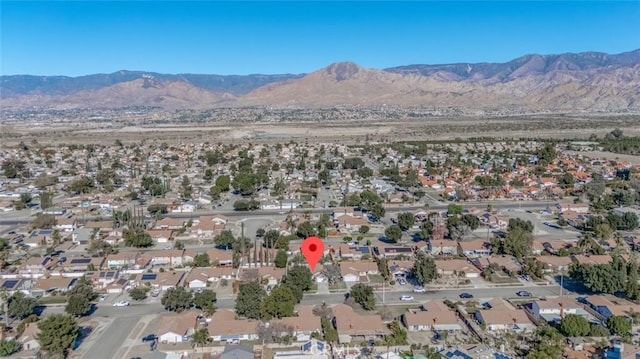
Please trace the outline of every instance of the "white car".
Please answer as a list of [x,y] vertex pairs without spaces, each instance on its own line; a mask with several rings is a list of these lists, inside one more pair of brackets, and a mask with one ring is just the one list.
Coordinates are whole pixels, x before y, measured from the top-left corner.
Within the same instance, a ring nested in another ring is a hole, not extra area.
[[426,293],[426,289],[422,287],[417,287],[413,289],[413,292],[416,293]]
[[404,295],[400,297],[400,300],[403,301],[412,301],[414,300],[413,296],[405,295]]
[[114,305],[112,306],[118,307],[122,307],[129,306],[129,302],[125,301],[121,301],[114,303]]

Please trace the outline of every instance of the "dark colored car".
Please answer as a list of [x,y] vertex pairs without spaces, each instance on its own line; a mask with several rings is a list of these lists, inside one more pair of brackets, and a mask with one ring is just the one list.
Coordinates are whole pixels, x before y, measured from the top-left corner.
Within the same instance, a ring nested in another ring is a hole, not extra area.
[[464,292],[466,293],[461,293],[459,296],[460,298],[467,299],[473,298],[473,295],[469,293]]
[[526,291],[519,291],[515,294],[517,294],[517,296],[522,297],[530,297],[533,295],[530,292]]
[[154,334],[149,334],[142,338],[142,342],[151,342],[156,340],[157,338],[158,337]]

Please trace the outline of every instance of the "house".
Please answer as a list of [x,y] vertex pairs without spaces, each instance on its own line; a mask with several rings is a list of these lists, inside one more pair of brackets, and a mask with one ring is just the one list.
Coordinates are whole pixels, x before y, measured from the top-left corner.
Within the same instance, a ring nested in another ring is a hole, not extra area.
[[372,261],[350,261],[348,262],[340,262],[340,269],[342,278],[346,282],[358,282],[362,276],[366,276],[370,274],[378,274],[378,268],[376,263]]
[[258,277],[263,281],[266,281],[270,285],[276,285],[281,281],[285,274],[285,268],[267,267],[259,267],[257,270]]
[[105,259],[102,257],[87,257],[79,256],[77,257],[70,257],[65,261],[58,264],[58,269],[65,272],[84,272],[88,270],[95,270],[100,269]]
[[404,260],[392,260],[388,262],[389,270],[390,275],[394,278],[401,278],[405,279],[413,275],[414,261]]
[[355,233],[358,232],[361,227],[369,224],[368,220],[361,217],[354,217],[347,215],[339,216],[336,221],[339,229],[343,232]]
[[190,213],[194,212],[197,208],[198,204],[194,202],[186,202],[188,203],[183,203],[171,209],[172,214],[173,213]]
[[588,203],[576,203],[569,202],[565,203],[558,203],[556,204],[556,208],[559,213],[564,213],[570,211],[577,212],[575,213],[582,214],[589,213],[590,209]]
[[369,247],[365,246],[350,246],[342,242],[338,247],[338,254],[341,259],[359,260],[365,255],[371,255]]
[[456,313],[452,311],[441,301],[429,301],[424,306],[424,310],[418,311],[409,311],[402,316],[402,321],[409,331],[445,331],[450,332],[464,330],[457,318]]
[[22,347],[22,351],[32,351],[36,352],[40,349],[40,344],[37,338],[40,332],[37,322],[27,323],[22,334],[18,340]]
[[499,256],[483,257],[476,259],[478,263],[479,269],[481,270],[490,265],[495,264],[508,274],[518,274],[522,272],[522,267],[515,257],[507,255]]
[[155,223],[154,227],[155,229],[166,230],[176,230],[181,229],[185,225],[185,221],[180,219],[167,218],[163,218]]
[[608,253],[603,255],[573,255],[573,262],[583,265],[598,265],[611,263],[613,259]]
[[158,336],[158,340],[163,343],[173,343],[188,342],[197,327],[197,319],[199,314],[195,311],[189,311],[175,315],[165,315],[161,317],[156,334]]
[[311,335],[314,333],[322,333],[321,318],[313,314],[313,306],[307,305],[300,305],[297,309],[297,316],[293,317],[286,317],[279,320],[274,320],[274,323],[278,323],[293,329],[293,334],[298,342],[305,342],[311,339]]
[[173,249],[171,250],[166,250],[149,252],[145,253],[150,256],[151,260],[151,265],[155,267],[156,266],[167,266],[172,267],[181,266],[185,264],[183,257],[184,250]]
[[485,240],[477,239],[479,240],[465,241],[460,241],[458,244],[458,254],[465,257],[470,258],[476,258],[484,256],[491,256],[491,244]]
[[258,333],[260,322],[251,320],[239,320],[235,318],[235,312],[228,310],[219,310],[211,317],[211,322],[216,324],[207,327],[210,336],[214,342],[219,342],[222,344],[238,344],[242,341],[249,341],[258,339]]
[[26,261],[22,262],[18,270],[19,274],[24,274],[41,275],[46,273],[52,270],[57,265],[58,261],[57,259],[49,257],[29,257]]
[[165,230],[159,229],[157,230],[149,230],[147,231],[148,233],[155,242],[160,243],[166,243],[173,239],[173,231],[171,230]]
[[333,317],[332,322],[338,333],[340,343],[349,343],[353,341],[375,340],[383,338],[386,335],[390,334],[390,331],[383,322],[380,315],[361,315],[355,312],[352,307],[345,304],[337,304],[332,307]]
[[614,298],[603,295],[592,295],[585,298],[585,301],[588,306],[602,316],[605,320],[612,316],[629,316],[633,313],[640,313],[640,305],[638,305],[620,298]]
[[12,295],[23,288],[26,285],[24,284],[28,285],[30,284],[23,279],[17,278],[7,278],[3,279],[0,279],[0,287],[2,290],[6,290],[7,294]]
[[476,320],[489,331],[494,332],[512,331],[519,332],[530,332],[535,330],[536,328],[535,324],[531,321],[524,310],[514,308],[505,302],[500,305],[493,305],[490,309],[480,310],[475,314]]
[[93,229],[84,227],[83,228],[79,228],[74,230],[72,233],[72,242],[75,244],[80,245],[84,245],[89,244],[93,237]]
[[48,296],[54,292],[65,293],[69,290],[75,285],[77,278],[58,277],[44,278],[45,277],[37,279],[37,280],[31,289],[31,295],[35,297],[42,296]]
[[128,252],[122,252],[120,253],[107,255],[105,262],[106,267],[111,270],[120,269],[134,269],[138,263],[138,260],[140,256],[138,253]]
[[220,358],[221,359],[255,359],[255,355],[251,347],[235,346],[226,346]]
[[77,229],[78,227],[78,220],[75,218],[63,218],[57,220],[54,229],[56,229],[62,232],[71,232]]
[[221,250],[216,248],[212,248],[206,252],[209,258],[210,263],[214,266],[233,266],[233,251],[229,250]]
[[134,281],[139,285],[148,285],[155,288],[162,290],[166,290],[170,288],[174,288],[178,286],[181,280],[185,273],[184,272],[168,271],[167,272],[147,273],[143,273],[136,275]]
[[455,255],[458,251],[458,247],[457,242],[448,240],[436,240],[438,241],[430,240],[425,248],[426,251],[433,255]]
[[534,301],[531,305],[531,311],[538,320],[544,320],[548,322],[559,322],[565,315],[572,314],[579,315],[585,317],[589,316],[588,312],[584,309],[584,306],[578,303],[574,299],[567,297],[562,298],[548,298],[545,300],[540,300]]
[[185,286],[194,289],[207,287],[212,282],[217,282],[223,279],[232,280],[236,278],[237,270],[231,267],[196,267],[190,271],[185,280]]
[[479,278],[481,272],[473,265],[466,260],[458,259],[441,259],[439,260],[435,260],[437,271],[440,276],[457,276],[467,278]]
[[570,257],[566,257],[552,256],[546,255],[548,256],[540,256],[536,258],[541,263],[545,264],[545,271],[555,273],[568,271],[570,265],[571,265],[572,261]]

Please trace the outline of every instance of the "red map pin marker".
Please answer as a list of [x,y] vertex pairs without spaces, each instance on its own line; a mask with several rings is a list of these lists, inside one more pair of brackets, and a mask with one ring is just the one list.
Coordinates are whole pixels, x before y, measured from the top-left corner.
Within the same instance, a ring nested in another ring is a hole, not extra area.
[[319,261],[323,257],[324,251],[324,243],[320,238],[316,237],[309,237],[303,242],[301,250],[303,255],[307,261],[312,271],[314,271]]

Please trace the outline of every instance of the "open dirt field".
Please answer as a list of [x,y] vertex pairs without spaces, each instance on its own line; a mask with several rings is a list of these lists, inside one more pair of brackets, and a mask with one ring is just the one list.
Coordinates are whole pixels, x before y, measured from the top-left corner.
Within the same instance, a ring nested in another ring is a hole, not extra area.
[[255,143],[266,142],[298,141],[319,142],[361,143],[365,141],[380,142],[389,142],[401,140],[436,140],[461,139],[475,137],[584,139],[593,134],[602,136],[616,128],[622,129],[627,136],[640,136],[640,118],[632,117],[613,119],[604,117],[587,119],[573,118],[552,119],[530,118],[486,119],[480,118],[447,118],[413,121],[345,121],[285,123],[245,123],[236,125],[229,123],[207,123],[176,125],[104,126],[88,123],[68,123],[49,126],[41,124],[23,124],[0,127],[0,138],[3,145],[9,145],[36,140],[41,143],[59,144],[64,143],[97,143],[108,144],[120,139],[124,144],[142,141],[177,143],[202,142],[223,142],[250,141]]

